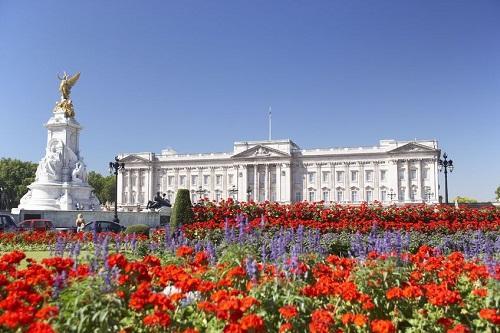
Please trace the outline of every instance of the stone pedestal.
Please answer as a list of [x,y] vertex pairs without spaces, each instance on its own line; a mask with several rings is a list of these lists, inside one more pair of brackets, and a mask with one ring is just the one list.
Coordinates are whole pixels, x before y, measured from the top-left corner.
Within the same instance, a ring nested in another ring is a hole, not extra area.
[[35,182],[28,186],[29,190],[22,198],[19,206],[16,210],[70,210],[79,209],[96,210],[100,209],[100,204],[87,180],[87,173],[85,164],[79,150],[79,135],[82,128],[78,122],[72,117],[67,117],[65,110],[56,105],[54,113],[45,126],[48,130],[47,143],[45,155],[41,160],[37,169]]

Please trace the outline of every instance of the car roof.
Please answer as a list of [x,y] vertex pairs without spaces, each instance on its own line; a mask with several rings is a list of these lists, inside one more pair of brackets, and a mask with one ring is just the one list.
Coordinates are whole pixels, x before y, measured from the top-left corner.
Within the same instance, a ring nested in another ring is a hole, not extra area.
[[20,223],[31,222],[36,222],[41,221],[52,222],[51,220],[47,219],[26,219],[28,220],[24,220]]

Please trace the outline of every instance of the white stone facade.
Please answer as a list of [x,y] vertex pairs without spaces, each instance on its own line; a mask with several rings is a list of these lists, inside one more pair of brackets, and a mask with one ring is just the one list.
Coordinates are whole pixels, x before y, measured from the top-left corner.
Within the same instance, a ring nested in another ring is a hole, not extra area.
[[196,201],[202,196],[216,201],[230,197],[242,201],[253,200],[257,202],[272,201],[287,203],[301,201],[319,201],[355,204],[363,202],[379,201],[385,204],[395,203],[438,202],[438,173],[437,162],[440,152],[436,141],[407,141],[381,140],[377,146],[353,148],[301,149],[292,140],[273,140],[267,141],[235,142],[233,153],[179,154],[168,148],[159,154],[149,153],[120,154],[119,158],[125,165],[125,170],[118,176],[118,205],[124,208],[144,207],[156,192],[166,193],[172,203],[178,188],[190,189],[192,201]]

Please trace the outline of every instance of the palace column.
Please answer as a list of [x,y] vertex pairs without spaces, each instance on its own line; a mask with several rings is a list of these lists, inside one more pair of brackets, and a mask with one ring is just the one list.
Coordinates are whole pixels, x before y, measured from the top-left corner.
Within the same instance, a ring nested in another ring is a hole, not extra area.
[[365,181],[365,177],[364,162],[359,162],[359,181],[358,179],[360,190],[360,198],[359,198],[361,202],[366,201]]
[[373,177],[374,187],[373,199],[379,201],[380,201],[380,183],[379,179],[380,175],[379,166],[379,162],[377,161],[373,161],[374,169],[374,173]]
[[264,201],[270,200],[269,199],[269,164],[266,163],[265,166],[264,183]]
[[253,189],[252,198],[256,203],[258,200],[258,171],[257,173],[258,165],[256,164],[254,164],[254,184]]
[[418,196],[418,200],[422,202],[425,202],[425,194],[424,190],[425,190],[424,186],[423,171],[423,164],[422,159],[419,159],[418,162],[418,168],[417,172],[418,182],[418,186],[417,190]]
[[330,176],[329,180],[330,194],[329,196],[330,202],[337,202],[335,185],[336,180],[336,176],[335,163],[330,163]]
[[411,201],[411,197],[410,194],[412,189],[411,189],[410,168],[411,167],[409,158],[406,161],[406,175],[407,179],[406,183],[407,185],[407,189],[405,193],[406,201]]
[[228,174],[227,170],[228,168],[227,166],[223,166],[223,174],[222,191],[222,199],[225,198],[229,198],[228,192],[228,188],[227,179]]
[[321,186],[322,180],[321,167],[321,163],[317,163],[316,166],[316,172],[317,176],[316,181],[316,195],[315,197],[316,201],[321,201],[322,199],[322,193]]
[[281,202],[282,194],[282,180],[281,163],[277,163],[275,168],[276,176],[276,186],[275,188],[276,198],[275,198],[277,202]]
[[237,172],[238,186],[238,200],[241,201],[247,201],[248,199],[247,195],[248,183],[248,168],[246,164],[245,164],[243,165],[242,166],[242,172],[241,170],[242,176],[240,181],[240,179],[239,172],[240,174],[239,168]]
[[210,192],[209,199],[211,200],[215,200],[215,180],[216,182],[215,175],[215,171],[216,167],[210,167]]
[[344,177],[345,177],[344,181],[345,187],[343,198],[345,202],[351,202],[351,198],[350,179],[351,179],[350,176],[349,172],[350,172],[349,162],[345,162],[345,172]]

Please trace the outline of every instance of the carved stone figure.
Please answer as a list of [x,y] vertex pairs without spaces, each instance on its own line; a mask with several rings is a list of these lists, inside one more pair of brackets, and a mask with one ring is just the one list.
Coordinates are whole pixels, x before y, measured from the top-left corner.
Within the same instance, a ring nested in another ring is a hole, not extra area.
[[77,161],[79,162],[76,162],[75,167],[72,172],[72,181],[75,183],[81,183],[86,182],[87,175],[86,173],[85,166],[81,161]]
[[56,149],[58,148],[54,145],[49,149],[47,150],[46,155],[42,159],[39,164],[37,168],[36,175],[36,180],[44,180],[55,181],[59,179],[61,175],[62,162],[62,158],[61,153]]

